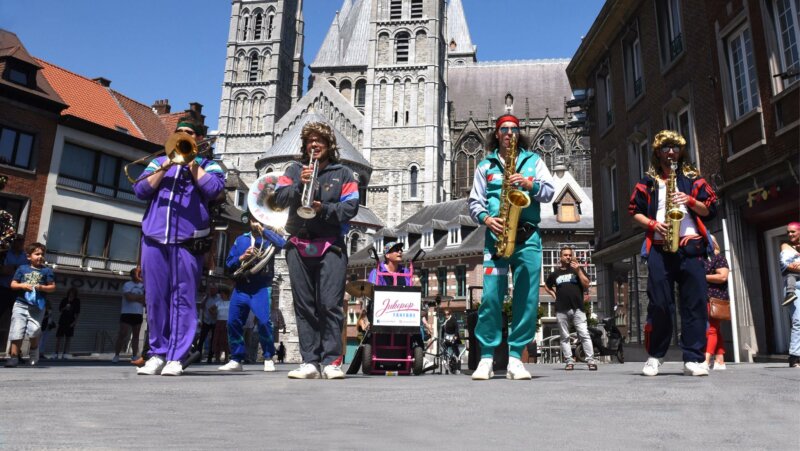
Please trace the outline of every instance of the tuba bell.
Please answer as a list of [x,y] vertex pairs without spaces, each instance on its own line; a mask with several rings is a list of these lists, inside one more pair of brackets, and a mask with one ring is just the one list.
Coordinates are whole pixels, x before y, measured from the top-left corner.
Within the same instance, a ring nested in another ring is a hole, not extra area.
[[[286,234],[285,227],[288,220],[288,209],[277,207],[274,200],[276,186],[281,175],[280,173],[269,173],[260,177],[250,185],[247,197],[247,204],[250,215],[258,221],[263,228],[281,236]],[[277,249],[275,245],[264,236],[262,231],[261,244],[254,254],[244,261],[233,274],[234,279],[244,278],[259,274],[273,257]]]

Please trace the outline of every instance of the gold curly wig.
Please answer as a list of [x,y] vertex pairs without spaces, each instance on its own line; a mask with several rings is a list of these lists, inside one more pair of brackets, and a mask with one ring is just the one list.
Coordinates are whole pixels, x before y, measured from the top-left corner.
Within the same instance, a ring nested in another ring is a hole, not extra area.
[[300,160],[305,163],[308,163],[310,159],[306,152],[306,146],[308,139],[312,133],[316,133],[327,143],[329,159],[331,163],[339,163],[339,151],[336,140],[335,134],[332,129],[331,126],[323,122],[308,122],[303,128],[301,134],[301,155]]
[[650,167],[647,172],[651,177],[658,178],[660,172],[659,165],[659,154],[662,147],[669,146],[678,146],[680,150],[678,158],[678,165],[686,176],[693,178],[699,176],[699,172],[697,168],[690,163],[687,159],[686,139],[679,133],[672,130],[662,130],[655,135],[652,145],[652,150]]

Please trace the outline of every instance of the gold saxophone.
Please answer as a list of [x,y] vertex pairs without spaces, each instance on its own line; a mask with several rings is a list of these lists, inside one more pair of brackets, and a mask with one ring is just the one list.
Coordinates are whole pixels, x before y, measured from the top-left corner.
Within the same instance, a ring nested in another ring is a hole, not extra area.
[[508,258],[513,254],[515,247],[518,224],[520,215],[522,210],[530,205],[531,201],[529,195],[523,191],[513,188],[509,180],[511,175],[515,174],[518,154],[517,143],[517,137],[512,135],[509,149],[507,149],[505,161],[505,169],[500,197],[501,202],[499,216],[503,221],[504,228],[501,234],[497,237],[495,257]]
[[677,178],[676,174],[677,168],[677,163],[673,161],[671,164],[671,171],[666,182],[665,207],[666,214],[665,217],[668,228],[667,234],[664,238],[664,243],[663,248],[664,252],[673,253],[678,251],[680,244],[680,224],[686,214],[676,205],[672,201],[673,194],[677,191]]

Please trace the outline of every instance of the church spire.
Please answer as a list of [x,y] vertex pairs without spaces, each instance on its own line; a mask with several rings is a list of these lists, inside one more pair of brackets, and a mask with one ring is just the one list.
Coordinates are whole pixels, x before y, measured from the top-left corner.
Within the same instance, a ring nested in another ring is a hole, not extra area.
[[462,0],[449,0],[446,13],[447,27],[447,38],[448,58],[451,63],[460,64],[466,64],[476,62],[477,47],[472,42],[462,3]]

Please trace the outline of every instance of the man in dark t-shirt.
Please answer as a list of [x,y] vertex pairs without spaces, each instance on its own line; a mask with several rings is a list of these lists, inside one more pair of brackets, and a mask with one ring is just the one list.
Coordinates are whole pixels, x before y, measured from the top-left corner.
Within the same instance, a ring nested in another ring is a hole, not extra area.
[[556,315],[560,330],[562,355],[566,363],[565,370],[574,370],[574,363],[569,338],[569,322],[572,322],[583,345],[589,370],[597,370],[597,366],[593,356],[593,349],[591,337],[588,331],[586,314],[583,310],[584,291],[588,289],[590,284],[588,277],[579,264],[573,257],[573,250],[568,247],[563,247],[560,252],[560,266],[548,276],[545,286],[545,290],[556,299]]

